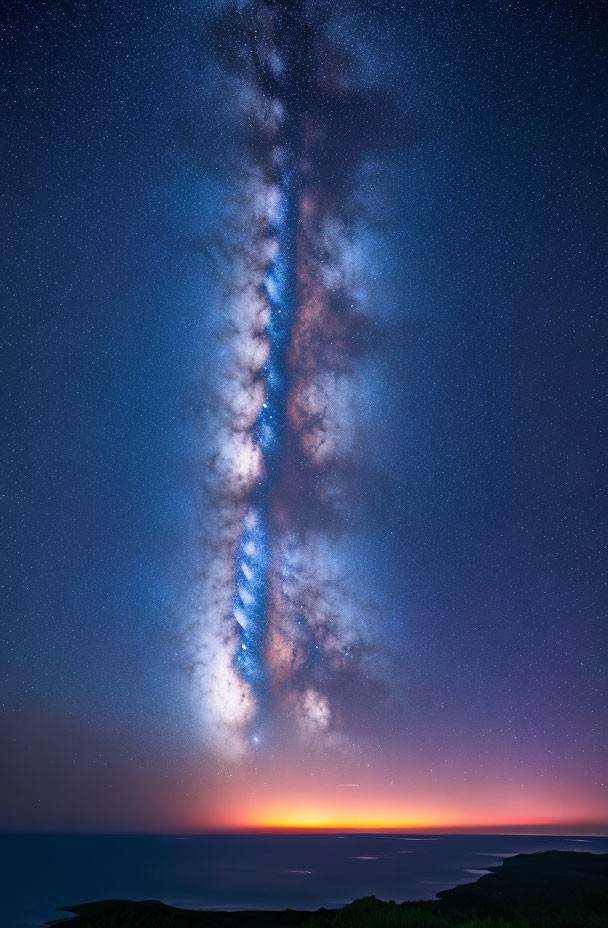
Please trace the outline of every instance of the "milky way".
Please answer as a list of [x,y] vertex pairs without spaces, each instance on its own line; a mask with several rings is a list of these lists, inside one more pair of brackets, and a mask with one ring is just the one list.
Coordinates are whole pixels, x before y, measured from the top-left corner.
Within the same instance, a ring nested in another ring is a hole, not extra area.
[[236,163],[233,226],[225,234],[224,247],[229,256],[224,284],[222,349],[215,387],[219,401],[212,425],[212,453],[207,478],[207,504],[212,514],[203,554],[207,567],[198,605],[196,631],[197,692],[202,696],[209,738],[223,750],[236,754],[270,737],[268,721],[280,717],[304,738],[337,739],[340,719],[329,695],[334,674],[364,673],[371,646],[369,609],[357,599],[354,561],[344,551],[359,503],[359,485],[365,457],[357,409],[364,406],[363,385],[381,327],[368,303],[369,263],[355,196],[362,169],[393,128],[393,115],[387,97],[354,81],[352,63],[344,49],[329,38],[328,16],[313,5],[253,2],[222,10],[217,19],[222,65],[231,76],[232,100],[243,126]]
[[605,3],[447,3],[443,0],[300,1],[4,3],[1,39],[3,67],[3,315],[1,603],[0,824],[8,832],[180,832],[270,827],[535,829],[608,830],[606,696],[604,449],[606,160]]

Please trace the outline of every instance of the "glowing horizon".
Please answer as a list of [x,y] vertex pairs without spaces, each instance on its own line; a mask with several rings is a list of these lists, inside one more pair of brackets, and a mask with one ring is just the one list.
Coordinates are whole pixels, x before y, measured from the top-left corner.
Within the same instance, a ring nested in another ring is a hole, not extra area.
[[256,831],[270,832],[357,831],[499,832],[506,830],[538,832],[608,832],[608,824],[600,793],[568,802],[567,795],[575,795],[569,783],[545,785],[532,781],[499,790],[491,772],[487,781],[477,781],[471,793],[466,793],[466,784],[442,784],[434,789],[423,783],[396,784],[387,782],[381,795],[376,784],[369,782],[316,783],[313,788],[302,776],[291,775],[288,782],[281,786],[250,771],[241,781],[217,784],[213,804],[201,813],[197,829],[221,832]]
[[352,824],[315,825],[295,824],[276,825],[238,826],[203,830],[184,834],[310,834],[371,833],[395,833],[440,835],[475,834],[558,834],[582,836],[608,836],[608,822],[549,822],[525,823],[518,822],[491,824],[472,824],[428,825],[404,822],[400,824],[372,824],[364,822],[358,825]]
[[608,834],[608,822],[600,820],[594,821],[573,819],[565,821],[553,818],[539,819],[529,822],[517,818],[497,822],[485,819],[471,822],[465,822],[456,818],[449,820],[423,818],[419,819],[380,819],[361,815],[346,819],[332,819],[328,816],[311,813],[296,816],[292,819],[270,818],[207,828],[199,833],[249,833],[368,832],[421,832],[449,834],[468,833],[499,833],[507,829],[517,833],[544,833],[541,829],[548,829],[552,832],[584,834]]

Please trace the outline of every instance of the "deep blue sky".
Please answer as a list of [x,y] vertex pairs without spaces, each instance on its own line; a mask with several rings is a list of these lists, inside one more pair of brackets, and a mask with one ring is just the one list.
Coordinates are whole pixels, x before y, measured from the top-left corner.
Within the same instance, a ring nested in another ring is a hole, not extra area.
[[[370,547],[382,550],[372,593],[383,598],[405,707],[387,725],[382,751],[430,756],[434,747],[479,758],[482,737],[516,769],[523,764],[580,789],[598,810],[605,756],[605,536],[601,478],[605,357],[601,342],[608,277],[605,249],[605,73],[601,31],[604,3],[377,3],[345,2],[336,30],[407,115],[407,132],[386,156],[377,177],[384,246],[377,270],[391,304],[390,333],[376,359],[388,407],[373,442],[382,477],[366,488]],[[0,825],[11,827],[160,827],[187,819],[188,796],[205,794],[205,749],[196,738],[181,614],[187,609],[200,513],[200,384],[214,362],[207,336],[215,321],[206,304],[217,277],[206,246],[213,241],[232,179],[221,158],[231,139],[214,82],[208,14],[195,4],[135,2],[13,4],[2,23],[2,57],[8,63],[3,101],[3,275],[2,652],[2,722],[9,736],[9,779],[1,791]],[[164,807],[156,819],[140,797]]]

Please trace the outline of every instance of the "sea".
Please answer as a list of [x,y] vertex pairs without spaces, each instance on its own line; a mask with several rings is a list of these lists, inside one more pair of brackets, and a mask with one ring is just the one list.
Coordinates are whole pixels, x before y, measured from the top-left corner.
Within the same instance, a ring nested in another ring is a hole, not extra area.
[[30,928],[69,915],[60,911],[63,906],[111,898],[140,900],[154,899],[185,908],[229,910],[338,907],[367,895],[394,901],[433,899],[438,891],[478,878],[510,855],[549,850],[608,852],[608,837],[568,836],[495,835],[331,834],[166,835],[148,836],[110,835],[0,835],[0,924],[5,928]]

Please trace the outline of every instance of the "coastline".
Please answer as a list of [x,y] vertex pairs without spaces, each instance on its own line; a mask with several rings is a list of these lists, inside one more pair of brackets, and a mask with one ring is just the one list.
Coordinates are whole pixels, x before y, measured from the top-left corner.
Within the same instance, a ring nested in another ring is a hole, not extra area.
[[472,920],[500,919],[505,925],[536,924],[568,924],[570,917],[579,925],[588,917],[596,920],[594,924],[608,924],[608,854],[582,851],[542,851],[529,854],[518,854],[504,859],[500,865],[487,867],[476,881],[463,883],[438,892],[435,900],[402,902],[382,901],[372,896],[356,900],[340,908],[311,910],[244,910],[236,912],[184,909],[153,901],[106,900],[64,907],[72,915],[46,922],[47,928],[70,924],[75,928],[158,928],[180,926],[196,928],[294,928],[304,925],[316,928],[380,924],[413,925],[422,919],[431,927],[443,925],[466,925]]

